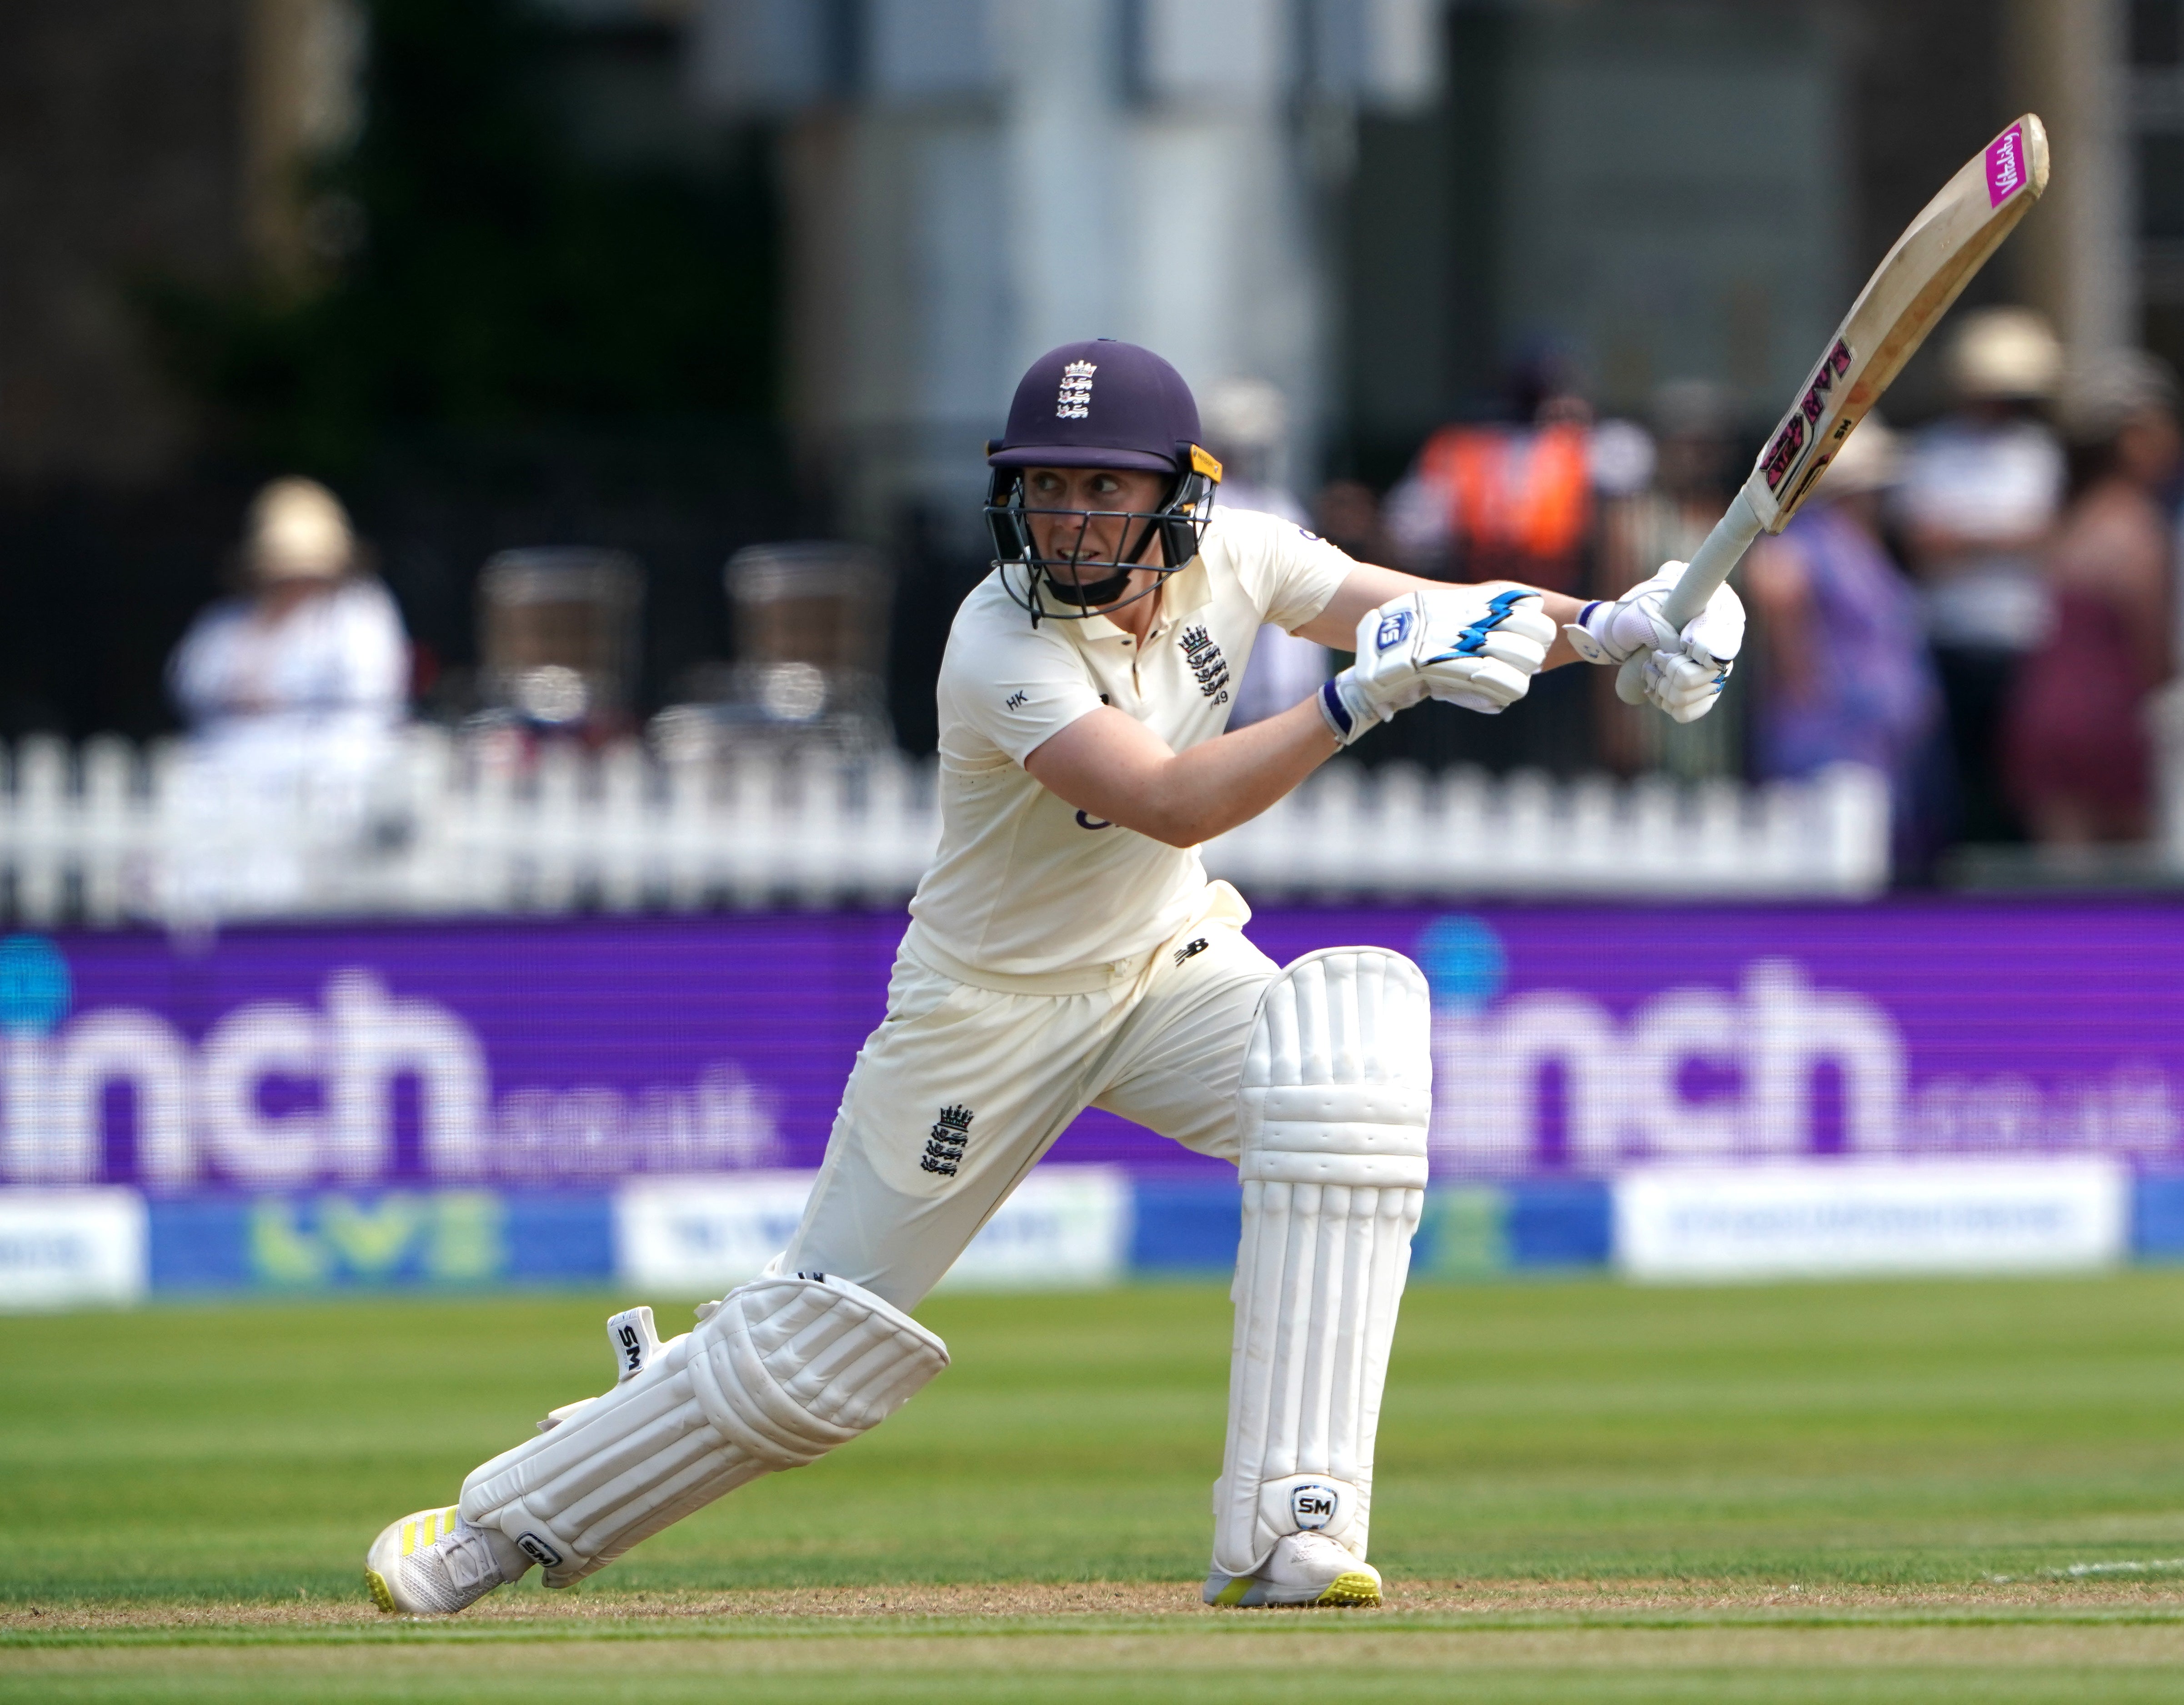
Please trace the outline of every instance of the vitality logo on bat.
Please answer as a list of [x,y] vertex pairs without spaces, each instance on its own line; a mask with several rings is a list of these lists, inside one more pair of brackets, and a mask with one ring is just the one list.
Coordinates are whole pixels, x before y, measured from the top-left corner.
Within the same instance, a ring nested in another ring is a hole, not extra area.
[[1998,207],[2025,184],[2023,166],[2023,126],[2021,122],[2012,125],[1992,143],[1986,152],[1987,183],[1991,206]]

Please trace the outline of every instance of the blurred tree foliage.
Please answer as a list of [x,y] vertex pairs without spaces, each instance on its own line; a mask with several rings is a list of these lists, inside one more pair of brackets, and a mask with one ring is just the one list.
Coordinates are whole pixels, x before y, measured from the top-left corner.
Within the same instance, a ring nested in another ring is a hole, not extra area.
[[415,436],[592,433],[769,414],[773,402],[773,213],[761,146],[725,136],[704,164],[613,166],[584,157],[554,97],[577,37],[516,0],[370,0],[365,125],[353,151],[315,172],[310,225],[325,259],[321,280],[302,295],[162,293],[154,307],[176,361],[195,391],[224,415],[250,460],[337,474]]

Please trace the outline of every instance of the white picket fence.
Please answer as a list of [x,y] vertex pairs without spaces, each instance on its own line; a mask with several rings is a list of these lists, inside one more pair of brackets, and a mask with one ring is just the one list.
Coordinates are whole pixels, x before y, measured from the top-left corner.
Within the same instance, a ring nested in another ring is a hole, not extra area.
[[[890,755],[851,761],[805,750],[661,763],[632,744],[592,754],[566,745],[526,755],[419,727],[365,772],[240,783],[173,743],[142,751],[119,739],[22,741],[13,751],[0,803],[0,870],[14,918],[33,925],[147,922],[187,928],[250,918],[482,915],[899,902],[914,886],[938,843],[933,764]],[[1206,848],[1207,866],[1259,898],[1490,895],[1863,896],[1884,886],[1888,866],[1886,790],[1874,772],[1846,766],[1805,783],[1752,789],[1719,782],[1685,788],[1664,781],[1422,772],[1334,763],[1271,811]]]

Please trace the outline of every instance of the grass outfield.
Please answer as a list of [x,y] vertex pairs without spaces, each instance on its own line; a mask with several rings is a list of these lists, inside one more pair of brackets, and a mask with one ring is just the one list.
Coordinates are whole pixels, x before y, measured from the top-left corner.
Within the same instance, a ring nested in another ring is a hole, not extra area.
[[1149,1287],[1058,1297],[943,1296],[920,1312],[950,1342],[956,1366],[883,1429],[811,1468],[758,1483],[666,1533],[571,1594],[507,1589],[451,1624],[373,1618],[359,1585],[361,1548],[387,1518],[454,1494],[462,1474],[553,1406],[606,1385],[605,1297],[367,1301],[0,1320],[0,1700],[920,1700],[1240,1699],[2131,1701],[2184,1697],[2184,1274],[2142,1272],[2097,1279],[1658,1290],[1588,1282],[1412,1291],[1383,1424],[1373,1553],[1392,1586],[1381,1613],[1210,1613],[1196,1605],[1223,1419],[1228,1303],[1217,1286]]

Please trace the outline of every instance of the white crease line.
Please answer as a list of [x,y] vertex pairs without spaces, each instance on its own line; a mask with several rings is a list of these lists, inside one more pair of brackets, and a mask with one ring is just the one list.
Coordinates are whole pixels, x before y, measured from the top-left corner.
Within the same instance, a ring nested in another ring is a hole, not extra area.
[[2035,1577],[2017,1577],[1998,1574],[1991,1574],[1986,1578],[1991,1584],[2006,1584],[2030,1579],[2066,1579],[2122,1574],[2134,1574],[2184,1569],[2184,1558],[2078,1563],[2064,1568],[2042,1570]]

